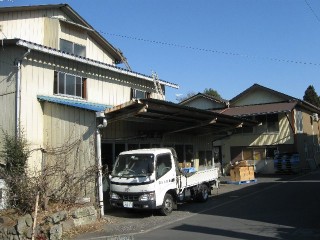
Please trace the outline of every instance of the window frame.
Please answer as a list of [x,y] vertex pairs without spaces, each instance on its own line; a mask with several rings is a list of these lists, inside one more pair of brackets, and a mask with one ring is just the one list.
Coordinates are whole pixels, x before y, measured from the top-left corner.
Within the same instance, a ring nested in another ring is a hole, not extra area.
[[[172,164],[171,154],[169,153],[164,153],[157,155],[156,162],[156,177],[157,181],[159,179],[168,173],[172,168],[173,167]],[[167,165],[163,168],[160,171],[159,168],[161,165],[162,162],[165,166],[165,163],[169,163],[169,165]],[[163,156],[164,157],[167,157],[166,161],[162,161]],[[167,169],[168,167],[168,170],[166,171],[163,170]]]
[[[55,71],[54,74],[54,89],[53,93],[57,95],[60,95],[82,99],[86,99],[87,92],[86,87],[87,89],[87,79],[80,76],[63,72]],[[68,86],[72,86],[69,89]]]
[[[131,99],[145,99],[150,98],[150,94],[149,92],[138,89],[132,88],[131,91]],[[144,97],[137,97],[137,92],[138,92],[144,95],[142,96]]]
[[296,120],[295,118],[296,129],[297,133],[303,133],[303,112],[298,110],[296,110],[296,115],[295,113]]
[[[259,115],[255,116],[255,120],[262,123],[263,124],[255,127],[255,132],[258,133],[278,133],[280,129],[279,128],[279,114],[275,113],[276,114],[271,114]],[[271,120],[274,119],[278,119],[274,121]]]
[[60,39],[60,51],[66,52],[74,55],[82,57],[86,57],[86,46],[84,45],[78,44],[74,42],[61,38]]

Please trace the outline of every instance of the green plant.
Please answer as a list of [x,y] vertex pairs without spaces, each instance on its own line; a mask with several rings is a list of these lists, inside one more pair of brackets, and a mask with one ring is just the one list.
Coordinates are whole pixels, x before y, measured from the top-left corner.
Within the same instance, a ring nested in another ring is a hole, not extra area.
[[30,182],[28,182],[26,170],[27,165],[27,161],[30,155],[30,151],[28,147],[28,143],[23,134],[17,137],[16,136],[12,136],[5,132],[3,132],[3,137],[2,141],[3,147],[2,151],[0,153],[0,157],[3,163],[4,164],[0,170],[0,177],[5,180],[7,187],[7,196],[8,200],[7,204],[14,207],[23,212],[29,212],[32,208],[31,202],[29,196],[29,191],[35,192],[30,185]]

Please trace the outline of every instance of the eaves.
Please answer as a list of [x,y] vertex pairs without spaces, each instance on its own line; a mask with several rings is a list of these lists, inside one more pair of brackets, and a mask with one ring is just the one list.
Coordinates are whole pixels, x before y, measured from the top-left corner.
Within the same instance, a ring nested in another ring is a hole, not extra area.
[[[61,51],[38,44],[20,39],[8,39],[10,40],[4,39],[6,40],[2,40],[2,44],[14,44],[18,46],[27,48],[36,51],[67,59],[86,64],[111,71],[117,73],[141,79],[152,82],[154,82],[153,76],[149,76],[114,66],[88,58],[78,56]],[[178,89],[180,87],[176,84],[172,83],[159,79],[159,83],[166,86]]]

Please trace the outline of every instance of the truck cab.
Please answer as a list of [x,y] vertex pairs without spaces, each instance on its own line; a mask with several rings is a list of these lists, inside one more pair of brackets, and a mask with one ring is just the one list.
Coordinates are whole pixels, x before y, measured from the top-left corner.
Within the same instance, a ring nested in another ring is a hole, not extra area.
[[216,175],[210,172],[205,172],[197,176],[189,178],[182,173],[178,166],[175,150],[171,148],[153,148],[151,149],[141,149],[123,152],[119,154],[110,177],[110,202],[111,206],[119,208],[146,209],[159,209],[163,215],[169,215],[177,206],[177,201],[184,199],[186,192],[203,196],[205,201],[208,194],[209,187]]

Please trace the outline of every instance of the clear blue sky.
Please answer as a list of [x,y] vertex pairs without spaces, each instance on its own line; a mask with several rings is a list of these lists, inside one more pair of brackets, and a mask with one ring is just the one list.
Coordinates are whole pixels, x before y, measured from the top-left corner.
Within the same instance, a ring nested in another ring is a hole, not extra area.
[[159,78],[180,85],[179,89],[166,88],[166,95],[168,101],[176,102],[176,95],[201,92],[206,88],[213,88],[224,98],[229,100],[247,88],[256,83],[292,96],[302,99],[305,91],[309,85],[313,85],[320,96],[320,0],[314,0],[80,0],[50,0],[0,0],[0,6],[37,5],[46,4],[67,3],[110,42],[116,47],[121,49],[128,60],[129,64],[134,71],[149,75],[154,71],[158,73]]

